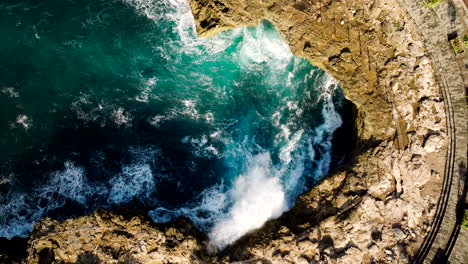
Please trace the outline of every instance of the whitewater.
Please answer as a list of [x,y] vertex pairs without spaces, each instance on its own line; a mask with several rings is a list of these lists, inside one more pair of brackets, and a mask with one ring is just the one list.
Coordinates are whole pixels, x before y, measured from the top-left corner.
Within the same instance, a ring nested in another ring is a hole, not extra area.
[[[226,31],[212,38],[198,38],[188,3],[184,0],[123,0],[117,3],[102,1],[71,1],[70,6],[62,6],[58,0],[25,8],[25,3],[0,6],[0,15],[5,15],[1,29],[14,24],[19,28],[9,41],[31,56],[31,62],[25,57],[21,65],[34,65],[33,59],[41,59],[41,65],[34,68],[38,73],[21,76],[10,74],[6,67],[0,69],[0,100],[6,109],[1,119],[6,125],[0,127],[0,131],[5,138],[2,148],[10,150],[1,156],[1,173],[6,183],[0,186],[0,237],[27,236],[35,223],[48,216],[64,219],[88,213],[98,208],[137,208],[146,212],[156,222],[166,222],[181,216],[189,217],[199,228],[207,233],[213,245],[223,248],[240,238],[243,234],[260,227],[269,219],[278,217],[293,206],[295,199],[346,159],[346,147],[335,145],[337,131],[349,122],[341,117],[351,110],[336,80],[302,58],[295,57],[271,23],[263,21],[255,28],[242,27]],[[41,107],[31,101],[38,89],[49,86],[50,97],[41,99]],[[54,82],[45,82],[43,78],[33,79],[42,72],[53,77]],[[33,148],[32,154],[19,155],[10,153],[26,153]],[[76,33],[56,34],[60,30]]]

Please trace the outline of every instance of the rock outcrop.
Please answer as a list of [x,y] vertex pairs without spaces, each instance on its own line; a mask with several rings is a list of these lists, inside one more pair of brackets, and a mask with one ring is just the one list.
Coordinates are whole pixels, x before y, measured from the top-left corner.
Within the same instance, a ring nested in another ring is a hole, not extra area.
[[196,260],[199,251],[205,251],[204,243],[206,236],[195,228],[188,219],[181,218],[168,224],[155,224],[149,217],[129,212],[118,213],[99,210],[90,215],[60,222],[49,218],[45,219],[36,225],[30,238],[28,257],[25,263],[84,263],[88,264],[109,263],[146,263],[150,264],[169,263],[191,263]]
[[[423,45],[410,22],[406,19],[405,14],[396,2],[368,0],[352,1],[286,1],[202,1],[191,0],[191,6],[196,20],[197,30],[200,36],[208,37],[227,29],[242,26],[256,26],[261,19],[266,19],[273,23],[295,55],[309,59],[311,63],[326,71],[340,82],[346,97],[356,105],[359,111],[357,122],[360,139],[374,138],[380,140],[397,136],[400,147],[404,148],[408,144],[407,131],[414,117],[406,117],[416,113],[415,97],[435,96],[431,88],[435,88],[433,76],[424,68],[430,68],[429,61],[424,51]],[[406,91],[415,90],[411,93],[401,93],[402,89]]]
[[47,218],[37,225],[30,239],[28,263],[156,263],[233,263],[309,263],[406,263],[411,259],[421,244],[431,224],[440,192],[447,146],[446,118],[443,99],[428,54],[415,28],[396,1],[374,0],[342,1],[232,0],[190,0],[199,36],[208,37],[230,28],[257,25],[262,18],[271,21],[296,55],[309,59],[311,63],[325,70],[340,82],[346,97],[354,103],[357,109],[356,124],[358,142],[350,164],[332,172],[326,179],[298,198],[294,207],[278,219],[270,220],[260,229],[254,230],[221,252],[214,252],[205,236],[196,230],[189,221],[183,219],[166,225],[151,224],[144,216],[128,216],[102,211],[86,216],[61,222]]

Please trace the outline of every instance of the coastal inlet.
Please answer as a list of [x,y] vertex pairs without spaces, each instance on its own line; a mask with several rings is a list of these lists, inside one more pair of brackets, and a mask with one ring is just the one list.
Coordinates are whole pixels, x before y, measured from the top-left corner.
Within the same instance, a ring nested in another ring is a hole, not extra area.
[[193,18],[186,0],[145,1],[141,0],[106,1],[102,0],[8,1],[0,4],[0,29],[4,37],[0,44],[0,177],[0,237],[27,236],[36,222],[47,216],[62,219],[79,216],[101,208],[132,208],[146,212],[155,222],[163,222],[186,215],[200,228],[208,233],[212,242],[222,248],[269,219],[279,216],[293,205],[295,198],[323,178],[330,169],[344,163],[350,148],[352,122],[351,103],[345,99],[337,81],[302,58],[294,57],[271,23],[264,21],[254,28],[239,28],[227,31],[209,39],[197,37]]

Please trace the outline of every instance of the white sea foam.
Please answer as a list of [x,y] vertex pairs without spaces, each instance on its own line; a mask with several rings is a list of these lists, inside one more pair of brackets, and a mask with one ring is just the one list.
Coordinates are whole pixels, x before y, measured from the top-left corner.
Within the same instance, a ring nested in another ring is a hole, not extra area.
[[169,117],[162,115],[155,115],[155,116],[149,119],[148,122],[155,127],[158,128],[160,127],[161,123],[169,119],[167,118]]
[[325,101],[324,106],[322,110],[322,115],[324,118],[324,123],[319,126],[315,129],[317,136],[313,138],[313,143],[321,146],[324,151],[322,153],[322,159],[318,163],[318,171],[321,172],[317,175],[322,177],[325,176],[329,169],[331,161],[331,154],[332,146],[331,142],[333,138],[333,132],[341,126],[343,122],[338,112],[336,112],[335,107],[332,100],[333,95],[338,86],[338,82],[329,75],[325,75],[321,88],[320,98]]
[[[218,36],[211,38],[197,38],[193,14],[192,13],[188,1],[184,0],[164,0],[160,1],[146,0],[124,0],[122,1],[132,6],[142,15],[156,22],[161,22],[161,20],[171,21],[176,24],[175,30],[179,37],[179,42],[172,42],[168,44],[177,46],[177,50],[182,53],[198,55],[205,53],[213,54],[223,52],[230,41],[222,36]],[[233,30],[231,34],[234,35],[239,34],[240,30]]]
[[135,97],[135,100],[141,102],[145,103],[149,102],[149,99],[151,95],[151,93],[156,84],[158,80],[156,77],[151,77],[145,82],[143,90],[140,93],[140,94]]
[[82,94],[78,99],[71,103],[70,108],[75,114],[78,119],[82,120],[86,123],[100,121],[102,127],[105,125],[105,118],[104,118],[106,110],[108,110],[108,106],[99,104],[96,106],[94,102],[92,102],[91,95],[87,94]]
[[[254,68],[256,64],[267,62],[269,67],[283,70],[292,58],[293,56],[287,44],[280,38],[272,37],[264,28],[264,24],[260,24],[255,32],[255,37],[250,33],[247,28],[242,28],[242,31],[244,38],[240,48],[240,64],[250,68]],[[274,57],[274,60],[270,59]]]
[[[62,171],[58,171],[51,173],[48,183],[38,188],[38,192],[40,197],[47,199],[49,194],[54,193],[72,200],[84,205],[89,195],[91,195],[93,190],[92,191],[90,187],[85,176],[83,168],[77,167],[71,162],[68,161],[64,163],[65,169]],[[58,207],[62,205],[57,205],[53,207]],[[59,200],[63,202],[63,199],[59,199]]]
[[[283,161],[284,165],[288,165],[292,160],[292,152],[296,149],[298,144],[301,139],[304,132],[304,130],[302,129],[296,132],[295,132],[293,136],[288,140],[287,144],[280,149],[280,153],[279,156],[282,161]],[[288,137],[289,139],[289,134]]]
[[190,144],[192,149],[192,154],[197,157],[202,157],[210,159],[217,157],[220,153],[220,151],[216,148],[209,142],[209,138],[212,138],[205,135],[200,136],[202,137],[196,138],[188,136],[182,138],[181,142],[185,144]]
[[196,102],[193,100],[181,100],[181,102],[183,105],[184,106],[182,111],[180,111],[180,114],[188,117],[192,119],[196,120],[202,117],[196,108]]
[[149,197],[151,193],[155,191],[155,183],[153,174],[149,165],[147,164],[133,164],[129,166],[124,166],[122,169],[122,173],[110,180],[111,190],[110,188],[109,198],[108,198],[110,202],[117,204],[128,202],[138,196],[141,200],[142,197]]
[[[50,211],[63,207],[68,200],[80,204],[85,208],[87,207],[91,197],[97,197],[102,201],[117,204],[128,202],[138,196],[139,199],[148,198],[155,190],[156,184],[156,180],[151,170],[151,166],[154,166],[160,156],[160,150],[152,145],[145,148],[132,147],[129,149],[132,159],[130,164],[123,167],[121,173],[110,179],[108,183],[100,185],[89,181],[83,168],[75,165],[69,161],[64,162],[64,169],[50,173],[47,181],[39,184],[29,193],[12,191],[6,195],[0,205],[0,211],[4,214],[0,219],[0,237],[26,236],[31,230],[33,225],[46,215]],[[100,206],[106,206],[105,202]]]
[[65,162],[65,166],[64,170],[53,172],[47,182],[34,189],[32,193],[16,192],[9,193],[5,199],[6,203],[0,203],[0,211],[4,214],[0,220],[0,237],[26,236],[30,231],[34,223],[38,221],[49,211],[62,207],[65,203],[65,198],[79,203],[85,205],[89,197],[100,192],[99,188],[88,183],[85,177],[84,170],[70,162]]
[[223,215],[223,211],[227,205],[228,199],[227,195],[224,189],[224,185],[222,183],[213,186],[203,191],[199,196],[196,203],[187,205],[177,209],[171,210],[166,208],[160,207],[150,211],[148,214],[151,218],[157,222],[166,222],[181,216],[189,217],[194,223],[203,228],[205,228],[214,221]]
[[2,212],[2,216],[0,219],[0,237],[5,237],[9,239],[15,236],[19,236],[26,237],[31,230],[35,222],[39,220],[42,216],[43,210],[40,208],[31,208],[30,202],[28,198],[30,194],[24,193],[9,193],[5,198],[8,202],[4,203],[0,203],[0,212]]
[[[294,133],[290,132],[288,125],[280,124],[278,117],[274,114],[272,118],[273,123],[280,128],[281,139],[277,144],[283,144],[279,152],[280,164],[273,166],[268,153],[261,154],[253,157],[249,157],[250,150],[241,148],[239,155],[244,155],[249,161],[246,172],[237,177],[230,191],[228,197],[232,204],[227,213],[222,216],[221,220],[217,221],[209,234],[212,243],[219,248],[223,248],[236,240],[249,231],[260,227],[267,220],[279,216],[291,206],[295,197],[305,190],[303,173],[305,163],[314,161],[315,155],[312,145],[319,145],[321,149],[321,159],[315,162],[317,166],[316,180],[322,177],[328,172],[331,161],[331,142],[334,131],[343,124],[341,118],[334,108],[332,98],[338,83],[326,74],[320,87],[321,95],[318,100],[323,100],[322,114],[325,120],[323,124],[315,128],[313,135],[309,140],[311,146],[307,150],[307,144],[300,143],[304,136],[305,131],[301,129],[295,131]],[[294,102],[293,102],[285,106],[295,111]],[[310,158],[309,162],[305,158]]]
[[[317,177],[323,177],[328,170],[331,160],[331,141],[333,133],[341,124],[341,119],[335,110],[331,99],[336,82],[329,77],[323,83],[320,100],[324,101],[322,112],[325,123],[311,131],[298,127],[291,120],[303,114],[296,98],[285,98],[277,112],[271,116],[271,121],[279,130],[274,142],[279,149],[278,164],[272,164],[270,153],[258,147],[253,139],[246,136],[242,142],[236,142],[217,131],[198,137],[186,137],[181,142],[189,144],[196,156],[203,157],[212,157],[220,155],[221,150],[216,149],[211,142],[222,137],[225,144],[229,142],[233,145],[228,154],[234,156],[233,163],[239,171],[228,191],[222,183],[204,191],[194,202],[173,210],[160,207],[150,211],[149,215],[157,221],[167,221],[179,216],[189,216],[196,224],[207,226],[214,223],[209,235],[213,244],[222,248],[238,239],[247,232],[259,227],[269,219],[277,217],[291,206],[293,197],[303,190],[304,163],[317,162]],[[18,221],[14,226],[1,223],[0,235],[9,236],[29,231],[33,223],[40,219],[46,212],[64,206],[64,197],[86,206],[90,196],[97,192],[109,203],[118,204],[129,202],[133,199],[149,198],[158,186],[154,170],[159,151],[154,148],[144,149],[132,149],[132,162],[123,166],[121,173],[113,177],[104,187],[91,184],[87,179],[83,169],[66,162],[64,171],[54,172],[44,187],[38,187],[33,194],[24,195],[21,193],[11,194],[6,204],[0,204],[1,211],[10,213],[12,221]],[[237,29],[209,39],[197,38],[192,15],[187,0],[122,0],[137,9],[136,11],[154,21],[166,20],[175,23],[175,30],[180,39],[166,43],[165,49],[174,49],[180,53],[196,55],[223,52],[238,35],[242,34],[244,38],[239,45],[239,63],[250,70],[254,70],[260,64],[270,67],[271,76],[266,76],[264,80],[279,85],[276,74],[285,71],[293,57],[286,43],[277,37],[272,38],[262,25],[253,33],[245,28]],[[112,120],[118,125],[131,125],[132,116],[121,107],[113,106],[93,107],[89,100],[84,99],[76,104],[76,113],[83,113],[83,119],[100,118],[102,112],[111,113]],[[196,119],[203,119],[209,123],[214,121],[214,116],[207,113],[199,113],[196,107],[198,100],[189,97],[179,101],[182,108],[170,109],[170,113],[164,116],[156,115],[148,121],[156,127],[166,120],[182,115]],[[146,103],[157,80],[150,79],[142,83],[143,89],[135,99]],[[303,83],[294,83],[294,73],[288,73],[288,80],[280,82],[289,90]],[[209,88],[213,80],[206,76],[189,76],[200,81]],[[320,161],[314,161],[317,156],[313,146],[321,146]],[[166,54],[166,59],[179,59],[178,55]],[[221,91],[217,95],[224,99],[230,97]],[[304,82],[313,77],[312,72],[307,74]],[[44,202],[32,201],[29,197],[33,197]],[[282,113],[287,113],[287,118],[282,117]],[[293,71],[299,66],[294,63]],[[308,140],[310,148],[305,147]],[[200,60],[206,58],[200,55]]]
[[227,245],[233,242],[249,231],[260,227],[268,219],[280,216],[280,214],[286,210],[287,206],[285,194],[279,178],[273,176],[272,171],[272,166],[269,153],[263,153],[254,157],[246,173],[239,176],[235,181],[232,189],[229,194],[234,203],[226,217],[215,224],[209,235],[212,243],[219,247],[223,248]]
[[136,197],[141,200],[145,198],[149,198],[154,191],[156,191],[156,180],[151,167],[156,164],[161,154],[160,149],[153,146],[148,146],[144,148],[138,147],[132,147],[128,150],[132,155],[132,163],[122,167],[122,172],[109,180],[110,189],[109,194],[108,201],[115,204],[127,203]]
[[133,119],[132,115],[124,110],[122,107],[118,107],[118,108],[112,111],[112,118],[114,122],[117,126],[121,126],[123,125],[129,127],[131,126],[131,123]]
[[6,95],[10,97],[11,98],[19,98],[20,96],[19,92],[13,87],[6,87],[2,88],[1,92]]
[[27,130],[32,127],[32,119],[25,115],[21,114],[19,115],[18,115],[15,121],[16,124],[20,125]]

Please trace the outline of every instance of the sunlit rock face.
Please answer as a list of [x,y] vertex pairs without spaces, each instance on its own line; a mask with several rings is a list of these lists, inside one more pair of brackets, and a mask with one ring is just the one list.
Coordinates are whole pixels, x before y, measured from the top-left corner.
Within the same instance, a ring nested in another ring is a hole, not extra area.
[[[406,132],[412,117],[413,109],[412,100],[407,100],[433,91],[424,91],[426,86],[433,85],[430,77],[416,66],[427,63],[422,42],[418,36],[408,36],[405,26],[410,26],[404,14],[397,5],[374,0],[350,1],[317,1],[244,1],[239,3],[230,0],[213,2],[205,0],[190,0],[191,6],[196,20],[197,31],[202,36],[212,36],[224,30],[242,25],[256,26],[263,18],[271,21],[289,45],[295,55],[309,59],[312,63],[330,74],[341,83],[345,96],[356,105],[358,112],[356,125],[360,138],[364,140],[372,139],[383,140],[392,138],[397,134],[402,148],[407,146]],[[417,94],[392,95],[405,88],[420,90]],[[393,122],[406,122],[406,124],[396,127]],[[382,10],[392,10],[396,12],[379,12]],[[398,108],[396,114],[393,108]]]

